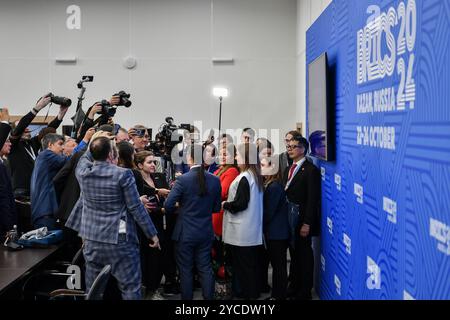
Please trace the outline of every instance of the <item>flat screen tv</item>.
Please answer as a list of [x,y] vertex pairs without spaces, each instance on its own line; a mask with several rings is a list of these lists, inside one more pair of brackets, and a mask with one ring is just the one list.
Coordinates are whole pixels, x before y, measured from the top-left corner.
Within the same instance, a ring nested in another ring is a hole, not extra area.
[[329,84],[327,54],[323,53],[308,65],[308,100],[307,109],[308,113],[307,118],[308,139],[310,143],[310,156],[318,158],[327,161],[333,160],[333,153],[331,134],[331,113],[329,100]]

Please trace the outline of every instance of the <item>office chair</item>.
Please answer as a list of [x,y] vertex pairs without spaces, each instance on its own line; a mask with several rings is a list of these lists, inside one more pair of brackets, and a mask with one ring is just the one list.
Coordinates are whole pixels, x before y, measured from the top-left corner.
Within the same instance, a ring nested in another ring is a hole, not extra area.
[[51,300],[62,299],[68,299],[72,298],[74,300],[103,300],[103,295],[111,273],[111,265],[106,265],[101,271],[96,278],[93,283],[90,289],[87,293],[81,290],[59,289],[54,291],[50,293]]
[[51,297],[50,293],[56,289],[66,287],[68,278],[75,275],[67,272],[67,269],[70,265],[79,266],[81,271],[80,278],[80,289],[85,290],[84,278],[84,257],[82,248],[80,248],[70,262],[63,261],[59,261],[50,266],[49,269],[32,274],[25,282],[22,288],[23,296],[24,300],[47,300]]

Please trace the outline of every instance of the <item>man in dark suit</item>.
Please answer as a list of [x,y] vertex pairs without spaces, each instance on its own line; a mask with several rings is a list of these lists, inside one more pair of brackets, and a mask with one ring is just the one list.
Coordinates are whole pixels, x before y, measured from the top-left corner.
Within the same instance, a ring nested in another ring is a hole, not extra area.
[[[165,212],[174,213],[177,201],[180,207],[172,238],[176,243],[176,258],[180,273],[182,300],[193,300],[193,269],[195,264],[201,279],[204,299],[212,300],[214,296],[214,276],[211,261],[211,249],[214,236],[212,224],[212,213],[220,211],[221,207],[221,188],[219,179],[210,173],[205,172],[202,162],[202,148],[198,145],[191,145],[186,156],[190,171],[177,178],[176,182],[165,203]],[[194,161],[194,153],[198,155]]]
[[311,292],[313,285],[313,277],[314,263],[311,237],[319,233],[320,221],[320,214],[321,182],[319,169],[305,158],[309,145],[307,140],[299,134],[295,134],[289,142],[287,146],[287,152],[293,163],[285,173],[284,176],[286,194],[292,206],[298,209],[299,215],[294,226],[294,254],[293,258],[295,267],[292,271],[290,287],[290,295],[295,299],[311,299]]
[[7,169],[3,162],[3,157],[8,155],[11,148],[11,144],[8,138],[11,128],[8,122],[9,118],[8,112],[5,109],[1,111],[0,121],[0,239],[3,241],[6,232],[12,229],[15,223],[17,225],[17,218],[15,204],[12,189],[11,179]]
[[58,208],[57,199],[53,183],[53,178],[69,159],[63,155],[63,151],[64,137],[55,133],[48,133],[42,140],[42,144],[44,149],[37,157],[33,171],[31,181],[31,198],[32,220],[34,228],[46,227],[50,230],[56,229],[56,219],[54,215]]

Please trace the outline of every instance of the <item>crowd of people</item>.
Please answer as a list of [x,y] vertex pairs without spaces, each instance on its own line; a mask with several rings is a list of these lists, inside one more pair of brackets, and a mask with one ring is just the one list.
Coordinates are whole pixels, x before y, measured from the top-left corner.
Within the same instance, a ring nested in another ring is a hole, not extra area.
[[[297,131],[289,131],[285,136],[285,151],[277,155],[270,140],[256,137],[254,129],[245,128],[238,140],[226,134],[221,135],[216,144],[210,142],[187,141],[182,146],[184,164],[175,167],[175,179],[171,178],[164,169],[163,160],[148,148],[150,138],[145,126],[137,125],[127,130],[111,123],[98,126],[94,120],[101,108],[96,104],[91,108],[76,137],[72,138],[56,133],[68,109],[62,104],[56,118],[32,138],[28,128],[37,114],[50,103],[50,98],[43,96],[31,111],[14,124],[9,123],[9,111],[4,107],[0,113],[0,237],[17,225],[20,231],[28,231],[21,218],[19,203],[30,201],[30,228],[63,229],[67,245],[75,251],[82,247],[85,264],[85,285],[89,288],[104,265],[111,265],[112,274],[122,299],[143,299],[143,293],[153,299],[180,293],[183,300],[192,300],[195,285],[201,286],[204,299],[227,298],[258,299],[262,293],[270,293],[270,299],[312,299],[314,264],[311,238],[319,233],[321,186],[320,172],[307,156],[310,148],[308,141]],[[269,286],[268,271],[269,263],[272,267],[272,287]],[[111,97],[111,105],[117,97]]]

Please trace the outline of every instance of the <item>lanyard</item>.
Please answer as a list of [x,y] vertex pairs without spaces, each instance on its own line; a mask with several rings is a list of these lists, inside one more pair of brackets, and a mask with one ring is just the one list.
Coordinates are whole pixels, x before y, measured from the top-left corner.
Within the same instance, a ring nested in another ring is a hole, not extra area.
[[25,150],[30,156],[33,160],[34,162],[36,159],[36,155],[32,146],[30,146],[30,151],[27,147],[26,145],[24,148]]
[[286,185],[285,190],[287,190],[289,186],[293,179],[300,169],[300,168],[303,164],[302,162],[299,166],[298,164],[297,166],[292,174],[291,178],[287,181]]

